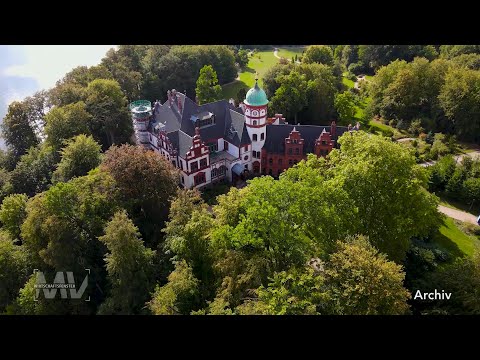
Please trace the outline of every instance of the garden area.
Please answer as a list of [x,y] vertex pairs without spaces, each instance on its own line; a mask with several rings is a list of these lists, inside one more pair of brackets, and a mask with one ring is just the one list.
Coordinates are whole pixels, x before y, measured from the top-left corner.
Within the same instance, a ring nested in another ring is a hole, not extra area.
[[[240,72],[238,79],[231,83],[227,84],[222,87],[224,99],[231,99],[229,98],[237,99],[238,93],[241,88],[247,90],[254,86],[256,73],[258,73],[259,81],[259,85],[262,86],[262,78],[264,73],[281,60],[274,56],[273,47],[271,49],[259,51],[253,51],[249,56],[249,61],[247,67]],[[296,55],[300,56],[305,47],[286,47],[284,48],[279,48],[278,55],[287,59],[290,59]]]

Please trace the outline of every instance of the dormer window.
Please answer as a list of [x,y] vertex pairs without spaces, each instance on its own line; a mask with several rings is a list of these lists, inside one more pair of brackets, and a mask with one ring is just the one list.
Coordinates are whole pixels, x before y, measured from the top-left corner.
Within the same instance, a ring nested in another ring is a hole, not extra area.
[[191,120],[195,127],[203,128],[215,124],[215,116],[213,113],[205,111],[191,116],[190,120]]

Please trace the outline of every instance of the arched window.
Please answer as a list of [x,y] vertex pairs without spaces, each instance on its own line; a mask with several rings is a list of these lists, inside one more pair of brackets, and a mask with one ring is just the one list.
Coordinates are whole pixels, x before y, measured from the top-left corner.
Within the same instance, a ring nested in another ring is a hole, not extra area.
[[219,169],[216,168],[212,169],[211,173],[211,177],[214,178],[218,176],[218,170]]
[[253,134],[253,141],[257,141],[257,134]]
[[227,167],[223,165],[221,167],[220,165],[219,171],[219,175],[225,175],[227,170]]
[[256,126],[257,125],[257,121],[255,120],[253,120],[253,125]]

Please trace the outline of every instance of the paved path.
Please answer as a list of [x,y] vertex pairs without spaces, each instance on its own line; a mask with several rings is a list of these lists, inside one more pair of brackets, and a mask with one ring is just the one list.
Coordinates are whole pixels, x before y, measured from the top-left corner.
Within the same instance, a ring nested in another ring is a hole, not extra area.
[[416,140],[416,138],[400,138],[402,139],[398,139],[397,142],[403,142]]
[[[464,154],[457,155],[453,156],[457,163],[460,163],[465,156],[469,156],[470,157],[474,160],[480,160],[480,150],[475,150],[475,151]],[[433,165],[438,161],[430,161],[428,162],[427,162],[419,164],[420,166],[425,167]]]
[[364,76],[358,76],[357,79],[357,81],[355,81],[354,86],[355,89],[359,89],[359,82],[362,81],[368,82],[369,80]]
[[438,205],[438,210],[444,214],[452,218],[465,222],[469,222],[475,224],[477,224],[477,217],[473,215],[466,212],[454,209],[442,205]]

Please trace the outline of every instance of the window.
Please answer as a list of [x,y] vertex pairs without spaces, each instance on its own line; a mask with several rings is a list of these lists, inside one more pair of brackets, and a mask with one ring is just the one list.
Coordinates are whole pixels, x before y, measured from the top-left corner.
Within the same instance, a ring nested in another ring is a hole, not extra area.
[[181,183],[184,184],[184,178],[185,177],[181,176]]
[[279,158],[278,161],[278,165],[282,165],[282,158]]
[[322,145],[327,145],[327,141],[326,140],[322,140]]
[[224,150],[228,150],[228,142],[226,141],[224,141]]
[[257,121],[255,120],[253,120],[253,125],[256,126],[257,125]]
[[221,167],[220,165],[219,171],[219,175],[225,175],[227,170],[227,167],[223,165]]
[[210,125],[215,124],[215,118],[213,115],[212,117],[205,119],[200,119],[196,121],[196,126],[200,127],[201,128]]
[[212,143],[208,143],[207,145],[209,149],[210,153],[214,153],[218,151],[218,143],[216,142]]
[[215,168],[211,170],[211,177],[214,178],[220,175],[219,174],[218,168]]
[[245,155],[244,160],[247,161],[249,157],[247,155],[246,157]]
[[289,148],[288,151],[289,154],[292,154],[292,148]]
[[205,173],[203,172],[200,173],[194,176],[194,181],[195,185],[198,185],[206,182]]
[[194,172],[198,170],[198,161],[193,161],[195,162],[191,162],[190,166],[191,168],[191,172]]
[[277,173],[277,176],[281,176],[279,175],[283,172],[282,171],[280,168]]
[[293,139],[293,143],[296,144],[297,144],[297,139]]
[[180,169],[183,170],[183,161],[181,160],[179,160],[180,165]]
[[265,138],[264,133],[261,133],[261,140],[265,140],[263,139]]
[[269,158],[269,164],[273,164],[273,158]]
[[253,141],[257,141],[257,134],[253,134]]
[[289,165],[291,166],[293,164],[292,159],[289,159]]
[[298,155],[299,153],[299,148],[296,148],[295,150],[295,154]]
[[208,159],[204,158],[200,160],[200,168],[204,168],[207,167],[207,160]]
[[248,151],[248,145],[245,145],[244,147],[244,151]]
[[176,161],[173,160],[172,163],[173,166],[176,167]]

